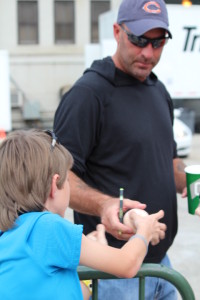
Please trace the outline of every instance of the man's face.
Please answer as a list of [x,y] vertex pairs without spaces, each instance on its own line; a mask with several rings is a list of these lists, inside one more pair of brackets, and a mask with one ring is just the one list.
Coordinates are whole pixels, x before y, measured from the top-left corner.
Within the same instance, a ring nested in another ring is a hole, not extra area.
[[[116,53],[113,57],[115,64],[118,68],[141,81],[144,81],[151,72],[154,67],[158,63],[164,46],[154,49],[150,42],[146,47],[142,48],[134,45],[130,42],[126,33],[118,24],[114,24],[114,33],[117,43],[117,49]],[[147,32],[142,36],[152,39],[159,38],[165,35],[165,30],[157,28],[159,29],[153,29]],[[130,32],[128,28],[124,25],[123,27],[129,32]]]

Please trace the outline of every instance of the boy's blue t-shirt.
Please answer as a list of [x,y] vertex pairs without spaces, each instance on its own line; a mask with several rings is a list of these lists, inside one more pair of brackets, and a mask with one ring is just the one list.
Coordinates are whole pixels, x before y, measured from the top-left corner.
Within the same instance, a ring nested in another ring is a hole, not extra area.
[[62,218],[58,215],[47,212],[35,212],[23,214],[19,217],[14,228],[0,235],[0,299],[9,300],[17,299],[24,300],[65,300],[79,300],[83,299],[78,276],[76,269],[79,263],[80,257],[82,233],[82,225],[76,225]]

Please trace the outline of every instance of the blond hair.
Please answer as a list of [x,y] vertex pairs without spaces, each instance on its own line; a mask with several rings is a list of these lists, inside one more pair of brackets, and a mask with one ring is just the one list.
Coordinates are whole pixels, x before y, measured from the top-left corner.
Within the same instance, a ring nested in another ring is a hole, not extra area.
[[30,129],[32,130],[20,130],[10,133],[4,141],[0,145],[0,230],[5,231],[13,226],[17,217],[21,214],[27,212],[43,211],[45,209],[44,205],[50,193],[52,179],[54,174],[58,174],[59,178],[57,182],[57,187],[61,189],[66,178],[67,172],[72,166],[73,162],[73,159],[70,153],[61,145],[56,143],[53,149],[51,147],[52,137],[42,130]]

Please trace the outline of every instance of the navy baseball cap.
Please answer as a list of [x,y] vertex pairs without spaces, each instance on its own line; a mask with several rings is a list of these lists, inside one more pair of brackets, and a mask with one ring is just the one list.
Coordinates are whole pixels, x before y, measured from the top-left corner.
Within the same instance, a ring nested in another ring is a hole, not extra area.
[[170,38],[172,38],[171,33],[168,28],[169,24],[168,19],[168,15],[165,3],[163,0],[147,1],[149,0],[123,0],[119,8],[117,20],[117,23],[120,24],[124,23],[133,34],[137,36],[141,36],[148,31],[156,28],[160,28],[165,29],[168,33]]

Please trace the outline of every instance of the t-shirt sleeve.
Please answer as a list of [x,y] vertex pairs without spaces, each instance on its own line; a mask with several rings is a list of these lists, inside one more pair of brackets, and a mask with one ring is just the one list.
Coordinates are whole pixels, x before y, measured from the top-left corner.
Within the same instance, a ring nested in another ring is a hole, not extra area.
[[96,145],[98,136],[100,132],[101,105],[99,99],[89,87],[82,86],[81,84],[77,84],[66,94],[64,96],[56,112],[54,122],[54,130],[61,144],[69,150],[73,156],[74,160],[73,171],[81,178],[85,172],[87,159],[90,155]]
[[55,214],[44,214],[38,219],[33,228],[27,240],[27,248],[30,254],[37,264],[39,264],[46,272],[51,273],[55,271],[59,268],[70,269],[76,269],[79,263],[80,257],[82,234],[82,225],[77,225],[72,223],[67,220],[62,218]]

